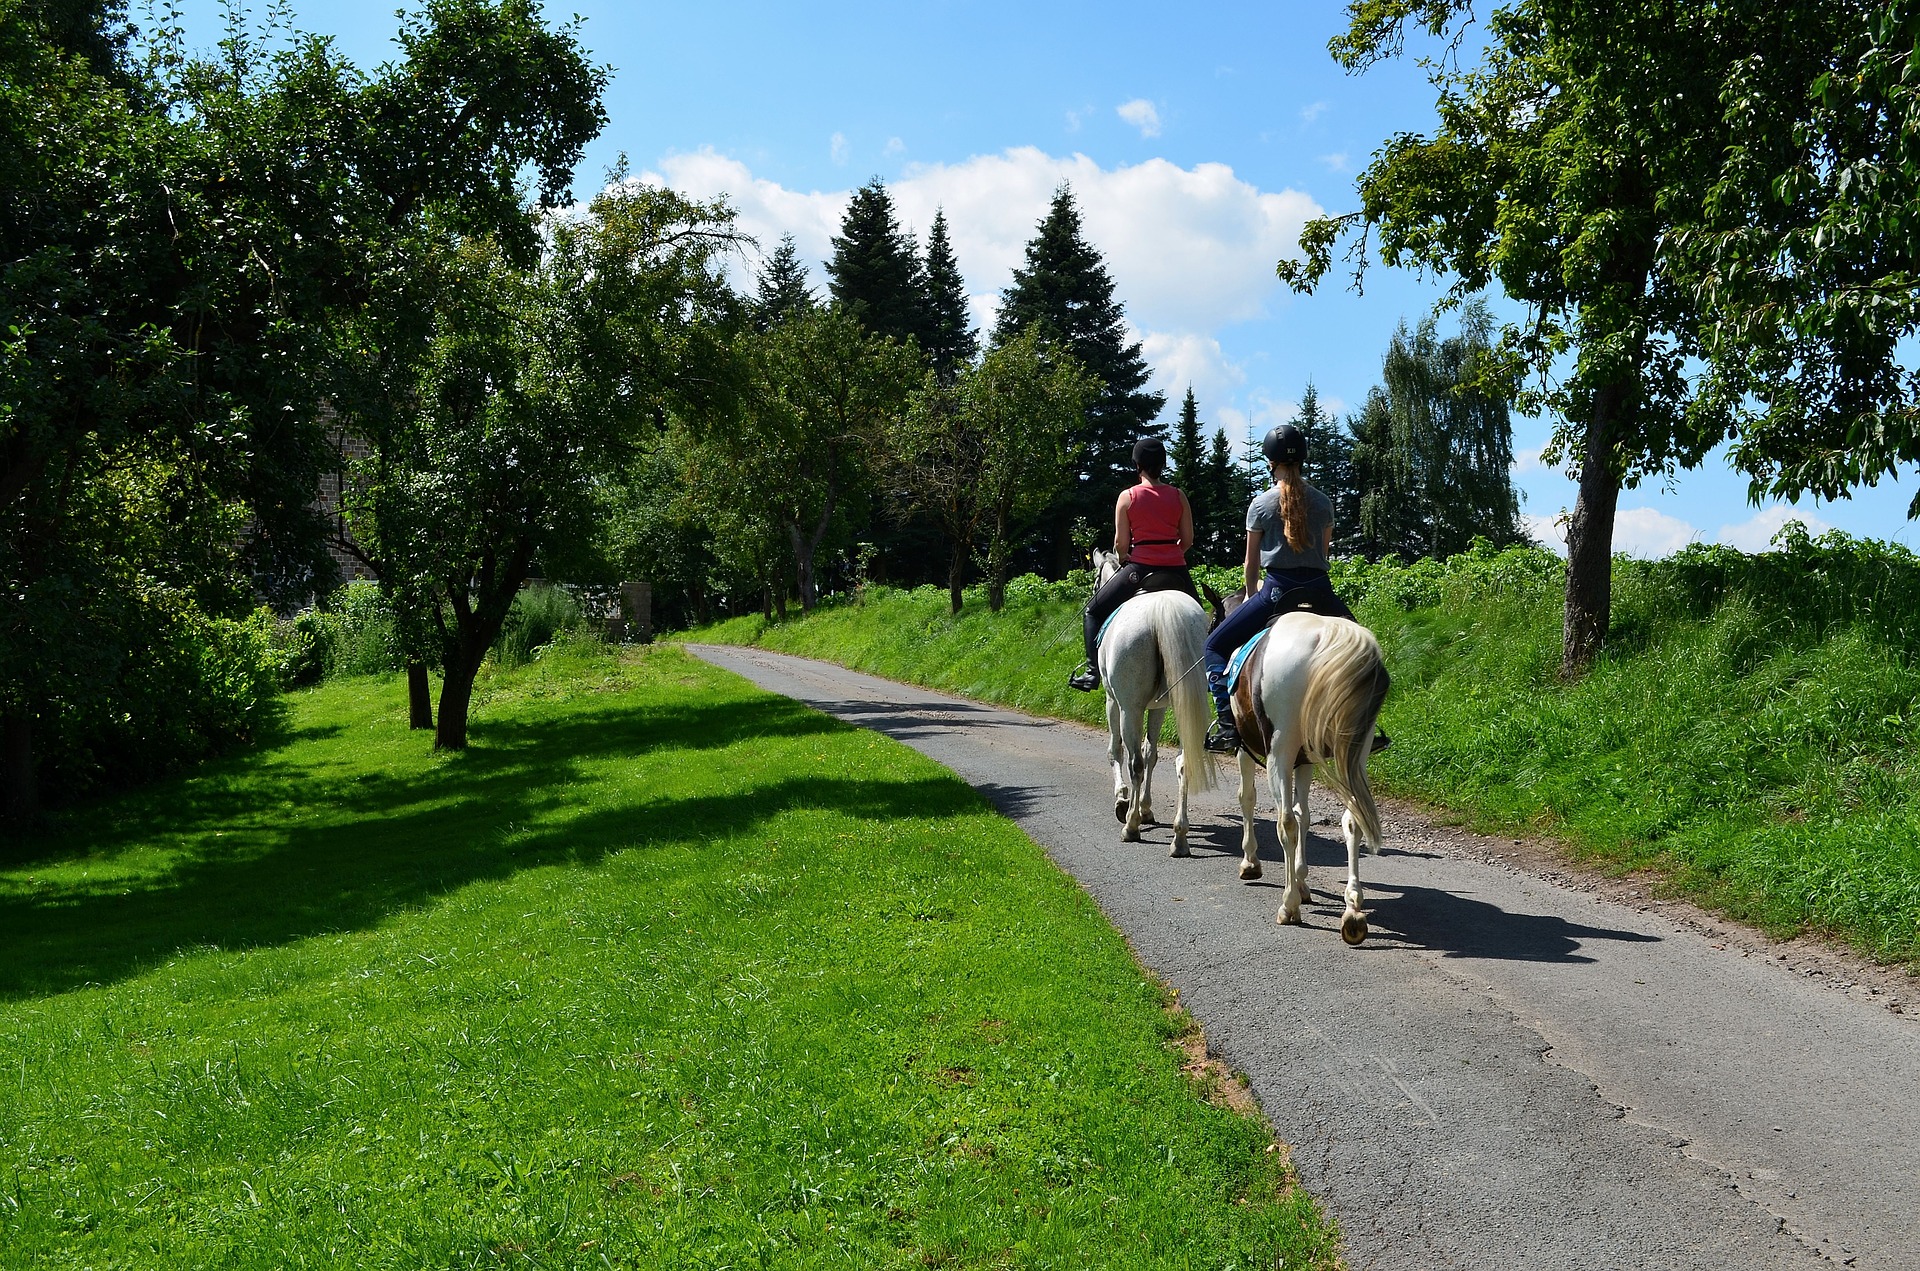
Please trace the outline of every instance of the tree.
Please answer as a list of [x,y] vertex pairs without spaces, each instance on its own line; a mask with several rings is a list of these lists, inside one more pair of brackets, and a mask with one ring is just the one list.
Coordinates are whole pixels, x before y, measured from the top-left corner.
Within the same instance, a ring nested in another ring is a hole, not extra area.
[[803,611],[812,611],[818,597],[817,553],[837,521],[864,505],[886,452],[887,436],[923,369],[914,347],[869,332],[846,310],[837,304],[794,318],[751,342],[743,355],[751,370],[751,385],[739,424],[707,428],[701,442],[718,449],[727,462],[713,471],[731,501],[763,511],[787,538]]
[[1204,558],[1218,564],[1232,564],[1244,556],[1246,502],[1238,497],[1240,490],[1236,478],[1231,445],[1224,430],[1215,430],[1209,447],[1202,480],[1203,500],[1208,508],[1208,519],[1203,526],[1196,520],[1196,534],[1204,545]]
[[1216,517],[1206,476],[1206,456],[1194,393],[1190,385],[1186,391],[1175,426],[1169,453],[1170,481],[1186,494],[1192,511],[1196,536],[1195,550],[1190,555],[1197,564],[1205,559],[1207,530]]
[[816,298],[808,282],[804,264],[800,261],[793,235],[786,234],[760,274],[754,308],[754,324],[760,331],[768,330],[794,315],[812,310],[816,305]]
[[[318,473],[333,458],[321,411],[326,334],[367,302],[399,236],[431,210],[457,224],[482,225],[505,204],[525,245],[537,236],[519,212],[529,166],[542,202],[558,202],[580,147],[599,128],[601,71],[584,60],[570,31],[545,28],[536,4],[435,0],[402,25],[403,57],[368,78],[340,59],[328,41],[297,35],[271,54],[237,22],[214,60],[188,58],[177,26],[148,31],[142,61],[129,61],[118,5],[10,6],[0,11],[0,249],[0,329],[7,332],[0,442],[0,573],[0,697],[9,808],[19,814],[35,803],[35,726],[114,704],[160,613],[219,615],[311,594],[331,572],[311,503]],[[134,514],[151,497],[159,512]]]
[[1073,482],[1049,511],[1053,568],[1063,571],[1072,556],[1070,527],[1076,516],[1105,525],[1116,491],[1131,481],[1133,443],[1143,436],[1164,437],[1164,429],[1154,422],[1166,402],[1162,394],[1144,391],[1150,374],[1138,341],[1128,341],[1123,308],[1114,297],[1112,280],[1099,254],[1084,240],[1079,213],[1069,186],[1062,185],[1026,250],[1024,263],[1004,293],[992,343],[1003,345],[1032,328],[1101,383],[1101,391],[1089,406],[1082,431],[1074,440],[1078,458]]
[[1308,459],[1305,469],[1306,478],[1328,497],[1332,507],[1335,552],[1350,551],[1359,523],[1359,493],[1356,487],[1353,466],[1353,439],[1337,420],[1325,412],[1320,405],[1316,386],[1310,380],[1303,392],[1299,407],[1291,423],[1305,434],[1308,442]]
[[1442,341],[1431,317],[1414,332],[1401,323],[1383,360],[1384,388],[1373,390],[1355,422],[1351,457],[1360,551],[1373,558],[1390,553],[1441,558],[1466,549],[1475,538],[1486,538],[1498,546],[1527,541],[1518,521],[1518,501],[1511,482],[1512,432],[1507,402],[1485,392],[1475,369],[1490,352],[1492,322],[1483,303],[1467,305],[1459,334]]
[[832,239],[833,253],[827,265],[832,298],[868,331],[903,343],[921,341],[928,334],[923,269],[913,238],[898,225],[890,196],[877,177],[856,191],[843,218],[840,234]]
[[927,241],[923,274],[925,289],[921,346],[936,374],[950,378],[973,359],[978,349],[977,335],[970,321],[970,310],[963,280],[951,247],[944,210],[937,210]]
[[1051,357],[1031,330],[994,349],[949,380],[931,371],[913,399],[894,438],[909,502],[933,515],[950,544],[948,583],[952,613],[961,612],[963,571],[970,556],[977,558],[987,577],[989,608],[996,613],[1003,606],[1015,535],[1048,503],[1066,481],[1071,469],[1072,439],[1098,386],[1065,356]]
[[[1723,92],[1755,58],[1797,67],[1833,39],[1818,28],[1830,18],[1762,6],[1583,5],[1572,0],[1518,0],[1488,15],[1488,49],[1479,67],[1463,68],[1450,57],[1433,63],[1440,124],[1430,136],[1403,134],[1386,142],[1359,180],[1360,211],[1310,222],[1302,236],[1304,260],[1280,262],[1281,276],[1308,291],[1330,268],[1332,246],[1350,229],[1359,270],[1375,234],[1383,261],[1453,276],[1453,297],[1463,300],[1496,283],[1530,310],[1527,322],[1507,327],[1489,363],[1490,393],[1560,418],[1549,457],[1569,460],[1580,487],[1569,525],[1563,665],[1569,675],[1584,667],[1603,643],[1610,615],[1612,533],[1619,491],[1647,477],[1695,464],[1734,427],[1740,405],[1724,393],[1695,393],[1688,360],[1708,351],[1699,337],[1696,289],[1669,267],[1736,142]],[[1352,70],[1398,54],[1410,22],[1440,36],[1474,17],[1469,6],[1450,0],[1385,0],[1352,6],[1350,29],[1331,44],[1335,57]]]
[[520,269],[494,239],[465,239],[447,265],[419,394],[419,411],[386,439],[375,461],[358,467],[354,534],[414,586],[432,596],[444,675],[435,739],[436,749],[464,749],[474,677],[537,559],[578,552],[603,534],[601,488],[628,469],[672,410],[722,412],[736,380],[730,360],[738,307],[721,274],[721,261],[740,242],[723,207],[691,203],[667,190],[621,182],[596,197],[584,217],[552,221],[545,248],[532,268]]
[[[1701,396],[1724,410],[1747,409],[1733,452],[1734,463],[1752,478],[1751,496],[1838,498],[1920,462],[1920,373],[1913,370],[1910,342],[1920,327],[1920,246],[1912,236],[1912,210],[1920,191],[1920,113],[1911,85],[1920,74],[1920,10],[1898,2],[1789,6],[1741,14],[1753,27],[1745,55],[1731,62],[1718,95],[1730,136],[1724,163],[1703,195],[1701,224],[1670,236],[1671,270],[1701,308],[1707,373]],[[1920,517],[1919,493],[1909,505],[1909,517]]]

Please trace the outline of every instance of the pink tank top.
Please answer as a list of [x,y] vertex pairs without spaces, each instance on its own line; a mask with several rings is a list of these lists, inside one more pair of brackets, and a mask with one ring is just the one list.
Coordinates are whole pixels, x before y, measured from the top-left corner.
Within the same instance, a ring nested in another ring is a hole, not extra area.
[[1145,566],[1185,566],[1185,553],[1178,544],[1184,499],[1172,485],[1160,484],[1155,486],[1137,485],[1129,490],[1128,513],[1131,538],[1130,560]]

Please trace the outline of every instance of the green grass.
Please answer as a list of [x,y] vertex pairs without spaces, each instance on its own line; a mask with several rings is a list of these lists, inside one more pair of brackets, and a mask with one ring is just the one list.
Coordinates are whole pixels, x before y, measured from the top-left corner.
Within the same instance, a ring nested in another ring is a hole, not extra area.
[[618,654],[570,649],[483,681],[468,753],[436,758],[406,727],[402,682],[342,680],[291,698],[282,738],[254,752],[117,801],[67,813],[45,836],[11,847],[0,885],[0,1259],[8,1267],[1291,1267],[1330,1264],[1334,1240],[1259,1123],[1212,1104],[1180,1070],[1182,1021],[1089,900],[962,782],[908,749],[756,690],[670,649]]
[[[1674,602],[1672,573],[1701,566],[1698,552],[1670,570],[1620,563],[1613,648],[1579,682],[1561,682],[1558,565],[1538,552],[1354,569],[1342,580],[1362,620],[1378,633],[1395,683],[1383,718],[1396,744],[1372,762],[1377,784],[1484,829],[1548,833],[1603,869],[1662,871],[1673,890],[1776,933],[1828,932],[1881,959],[1920,967],[1920,760],[1913,733],[1920,674],[1886,614],[1808,622],[1789,594],[1764,609],[1736,590],[1707,604]],[[874,590],[868,599],[776,626],[748,617],[691,633],[685,638],[762,645],[1058,717],[1101,723],[1101,698],[1069,691],[1063,681],[1079,657],[1078,608],[1058,586],[1031,585],[997,617],[976,600],[950,617],[943,592]]]

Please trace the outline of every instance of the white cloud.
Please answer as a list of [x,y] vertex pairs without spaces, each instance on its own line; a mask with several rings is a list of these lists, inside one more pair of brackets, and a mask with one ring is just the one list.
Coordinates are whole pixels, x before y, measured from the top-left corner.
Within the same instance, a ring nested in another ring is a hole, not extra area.
[[1565,555],[1565,531],[1562,519],[1566,513],[1562,512],[1557,517],[1523,513],[1519,518],[1524,529],[1534,541],[1561,556]]
[[1321,100],[1312,103],[1301,110],[1300,116],[1304,125],[1310,125],[1316,122],[1330,107],[1328,102]]
[[886,156],[891,157],[903,153],[906,147],[903,139],[897,136],[889,137],[882,151]]
[[1161,131],[1161,123],[1155,104],[1145,98],[1135,98],[1116,107],[1119,117],[1139,129],[1143,137],[1149,138],[1159,136]]
[[[1131,321],[1139,331],[1167,334],[1211,333],[1229,324],[1261,317],[1280,290],[1273,262],[1295,252],[1302,223],[1322,210],[1312,198],[1297,191],[1264,192],[1215,162],[1183,168],[1161,158],[1107,170],[1085,155],[1053,157],[1032,146],[949,164],[912,165],[889,188],[902,221],[923,234],[938,208],[945,207],[957,259],[978,312],[1007,285],[1055,191],[1064,181],[1074,189],[1088,239],[1105,257]],[[702,199],[726,195],[739,213],[739,226],[770,250],[787,231],[816,266],[826,258],[851,191],[800,192],[759,177],[737,159],[707,149],[668,156],[640,178]]]
[[1149,387],[1165,394],[1170,407],[1176,406],[1190,386],[1200,402],[1216,402],[1225,398],[1247,380],[1244,369],[1226,356],[1217,338],[1207,334],[1148,332],[1141,337],[1143,355],[1155,373]]
[[1511,471],[1516,474],[1520,474],[1545,470],[1546,466],[1542,458],[1545,446],[1543,445],[1516,451],[1513,457]]
[[1091,108],[1084,110],[1070,110],[1065,113],[1066,129],[1069,133],[1079,132],[1084,118],[1091,112]]
[[1644,508],[1622,509],[1616,514],[1613,550],[1644,559],[1655,559],[1669,555],[1697,539],[1700,532],[1689,523],[1653,509]]
[[844,134],[836,131],[830,139],[830,156],[835,165],[845,165],[849,157],[849,143]]
[[1810,534],[1818,535],[1832,528],[1829,524],[1809,513],[1781,503],[1761,510],[1745,522],[1723,525],[1716,534],[1716,541],[1751,554],[1768,550],[1776,534],[1790,521],[1801,521]]
[[1344,173],[1349,170],[1349,161],[1348,154],[1343,151],[1318,156],[1318,161],[1327,167],[1331,172]]

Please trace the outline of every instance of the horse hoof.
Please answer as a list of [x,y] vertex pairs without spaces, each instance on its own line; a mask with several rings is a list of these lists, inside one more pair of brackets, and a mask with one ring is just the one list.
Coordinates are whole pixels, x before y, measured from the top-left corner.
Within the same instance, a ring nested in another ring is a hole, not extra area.
[[1303,918],[1300,913],[1296,911],[1290,917],[1283,909],[1278,916],[1276,921],[1280,925],[1304,926]]
[[1129,808],[1129,801],[1126,795],[1116,795],[1114,808],[1116,820],[1124,823],[1127,819]]
[[1262,877],[1263,873],[1262,866],[1257,862],[1244,862],[1239,868],[1239,879],[1244,880],[1256,880]]
[[1357,947],[1364,941],[1369,933],[1369,926],[1364,915],[1356,911],[1352,911],[1343,916],[1340,928],[1341,937],[1347,945]]
[[1181,858],[1188,857],[1190,853],[1186,836],[1176,836],[1170,851],[1170,858]]
[[1159,824],[1155,815],[1150,808],[1142,808],[1141,820],[1144,825],[1155,825]]
[[1140,841],[1141,837],[1140,831],[1135,827],[1129,826],[1123,830],[1122,838],[1123,842],[1136,842]]

